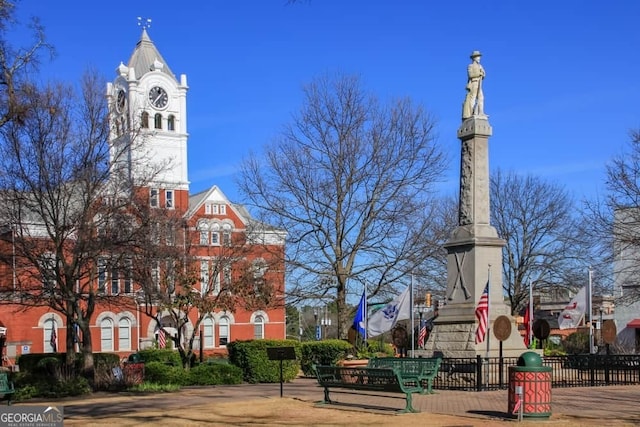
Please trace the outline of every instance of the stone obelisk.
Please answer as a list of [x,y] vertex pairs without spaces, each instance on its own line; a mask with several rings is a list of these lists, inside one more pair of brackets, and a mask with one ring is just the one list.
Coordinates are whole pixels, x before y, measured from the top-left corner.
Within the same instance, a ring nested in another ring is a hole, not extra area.
[[[472,63],[468,67],[467,95],[463,104],[462,124],[458,130],[457,135],[461,142],[460,183],[458,224],[445,245],[447,252],[447,288],[444,302],[441,306],[425,348],[429,353],[439,353],[446,357],[497,356],[501,344],[493,335],[492,326],[497,317],[506,315],[511,323],[511,335],[501,343],[503,356],[519,356],[525,349],[524,343],[518,332],[508,307],[504,301],[502,283],[502,249],[505,243],[490,224],[489,169],[488,142],[493,131],[484,112],[482,85],[485,75],[484,69],[480,64],[480,53],[476,51],[471,54]],[[487,283],[489,291],[489,321],[484,340],[476,345],[476,331],[478,327],[475,310]]]

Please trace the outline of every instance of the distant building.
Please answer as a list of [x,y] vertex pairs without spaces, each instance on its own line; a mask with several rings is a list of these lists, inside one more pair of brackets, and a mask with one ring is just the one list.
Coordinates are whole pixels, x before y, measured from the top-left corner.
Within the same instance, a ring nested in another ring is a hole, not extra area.
[[619,209],[615,212],[614,231],[614,296],[616,301],[615,316],[617,335],[617,345],[620,351],[638,354],[640,351],[640,211],[637,207],[636,208]]

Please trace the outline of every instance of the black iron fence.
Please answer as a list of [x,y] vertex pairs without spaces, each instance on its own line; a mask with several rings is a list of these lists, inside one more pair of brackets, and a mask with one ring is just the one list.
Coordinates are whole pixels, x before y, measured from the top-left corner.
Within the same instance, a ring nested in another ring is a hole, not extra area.
[[[543,357],[543,365],[552,367],[552,387],[588,387],[614,385],[627,385],[640,384],[640,355],[587,355],[560,356]],[[434,380],[434,389],[447,390],[462,390],[475,391],[507,389],[509,384],[509,366],[517,366],[518,358],[485,358],[478,356],[474,358],[444,358],[438,375]]]

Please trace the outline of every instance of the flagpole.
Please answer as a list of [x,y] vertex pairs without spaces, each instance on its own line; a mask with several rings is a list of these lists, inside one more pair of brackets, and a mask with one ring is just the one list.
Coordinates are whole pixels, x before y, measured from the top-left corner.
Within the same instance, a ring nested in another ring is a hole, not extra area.
[[491,328],[490,315],[490,307],[491,301],[490,297],[491,293],[491,264],[488,264],[488,270],[487,293],[487,320],[486,343],[486,352],[487,362],[489,357],[490,351],[490,332]]
[[533,313],[533,303],[532,286],[532,282],[530,278],[529,280],[529,321],[527,326],[528,342],[530,345],[532,342],[532,333]]
[[368,330],[367,332],[368,324],[368,308],[367,295],[366,280],[364,283],[364,315],[363,313],[364,328],[363,341],[364,339],[363,346],[365,347],[365,351],[367,348],[367,338]]
[[594,354],[593,332],[592,321],[592,270],[589,266],[588,275],[588,288],[586,306],[588,311],[589,333],[589,344],[590,354]]
[[411,348],[412,352],[411,353],[411,357],[414,357],[415,353],[415,334],[414,321],[414,317],[413,290],[413,273],[411,273],[410,290],[410,299],[411,321]]

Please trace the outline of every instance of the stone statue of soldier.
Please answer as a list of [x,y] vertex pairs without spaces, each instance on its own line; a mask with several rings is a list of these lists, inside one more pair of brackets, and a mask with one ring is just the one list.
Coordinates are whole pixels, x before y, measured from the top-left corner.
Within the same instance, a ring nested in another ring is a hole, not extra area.
[[470,57],[472,61],[467,67],[468,79],[466,87],[467,93],[463,105],[462,119],[464,120],[473,116],[484,116],[484,100],[482,88],[482,82],[485,76],[485,71],[480,63],[481,53],[478,51],[473,51]]

